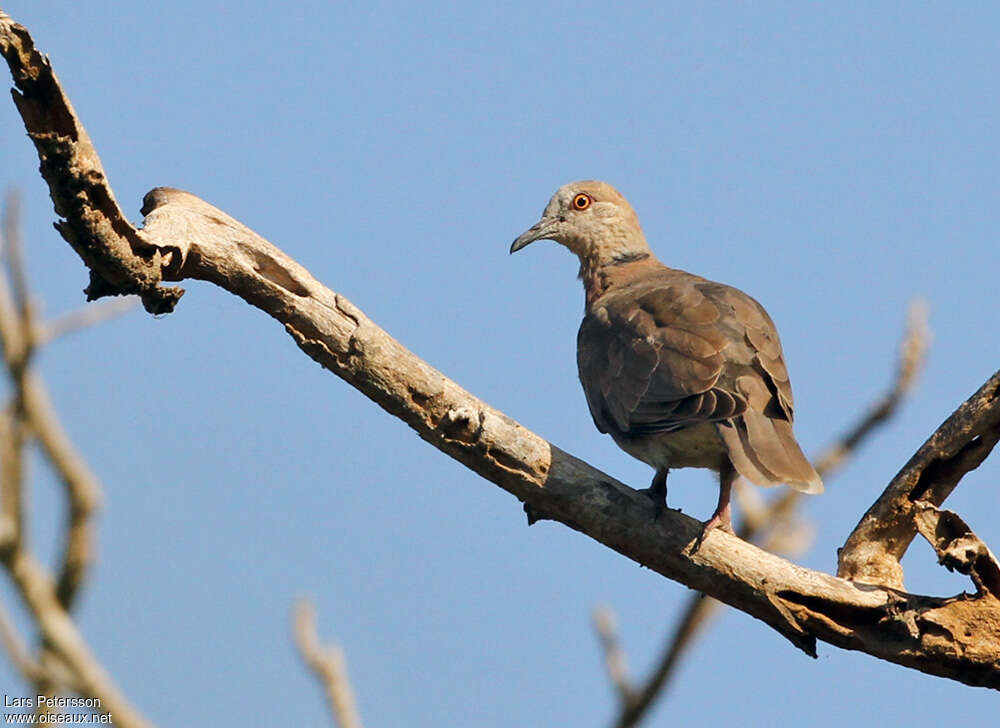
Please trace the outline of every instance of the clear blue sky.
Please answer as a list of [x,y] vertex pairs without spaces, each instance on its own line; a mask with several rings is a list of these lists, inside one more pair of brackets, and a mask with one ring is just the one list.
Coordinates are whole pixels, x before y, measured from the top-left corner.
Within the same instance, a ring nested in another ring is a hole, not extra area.
[[[134,221],[146,190],[166,184],[196,192],[264,234],[441,371],[556,444],[639,488],[652,474],[594,430],[575,373],[575,334],[584,301],[571,255],[547,242],[509,258],[509,242],[532,223],[558,185],[579,178],[605,178],[632,200],[654,249],[665,263],[743,288],[765,304],[780,328],[795,388],[798,436],[807,451],[819,451],[888,383],[908,299],[919,294],[929,300],[935,336],[926,376],[898,419],[807,507],[816,542],[800,562],[827,571],[856,520],[929,433],[1000,365],[997,330],[998,112],[996,93],[1000,12],[994,4],[835,3],[432,3],[0,2],[47,51],[100,153],[119,200]],[[107,498],[100,520],[100,559],[78,611],[84,634],[131,700],[160,725],[321,725],[327,717],[317,686],[300,665],[289,638],[289,608],[299,594],[316,598],[322,636],[341,642],[368,726],[601,726],[614,705],[589,621],[592,607],[605,602],[617,611],[633,671],[646,671],[689,592],[553,522],[528,528],[517,501],[439,453],[300,352],[278,324],[212,285],[192,282],[176,313],[156,320],[137,312],[49,347],[38,362],[72,435],[103,479]],[[728,611],[692,652],[649,725],[840,726],[928,725],[951,719],[958,704],[969,720],[990,723],[997,696],[824,645],[812,661],[750,616]],[[0,184],[22,190],[32,278],[48,313],[83,306],[84,267],[51,227],[54,214],[19,118],[9,100],[0,104]],[[1000,458],[993,456],[949,501],[994,548],[1000,547]],[[972,585],[936,566],[930,548],[917,542],[904,562],[910,590],[951,595]],[[31,501],[38,548],[51,555],[61,501],[49,474],[37,463]],[[704,519],[717,493],[710,474],[685,470],[672,477],[672,503]],[[24,693],[7,664],[0,663],[3,691]]]

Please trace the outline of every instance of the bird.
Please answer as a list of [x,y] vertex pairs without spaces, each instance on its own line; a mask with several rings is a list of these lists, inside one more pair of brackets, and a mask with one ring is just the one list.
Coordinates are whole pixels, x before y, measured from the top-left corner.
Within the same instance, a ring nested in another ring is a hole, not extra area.
[[562,185],[549,201],[539,221],[514,240],[509,249],[512,254],[539,240],[554,240],[578,256],[585,297],[585,314],[577,335],[577,370],[596,429],[611,436],[620,448],[656,470],[650,487],[643,490],[654,502],[654,520],[666,509],[667,477],[671,468],[706,468],[719,473],[719,499],[715,511],[704,524],[698,544],[714,527],[733,533],[730,504],[731,487],[738,476],[762,486],[784,484],[808,494],[823,492],[822,480],[803,453],[793,433],[793,395],[777,329],[762,304],[736,288],[664,265],[653,255],[632,205],[612,186],[601,181],[585,180]]

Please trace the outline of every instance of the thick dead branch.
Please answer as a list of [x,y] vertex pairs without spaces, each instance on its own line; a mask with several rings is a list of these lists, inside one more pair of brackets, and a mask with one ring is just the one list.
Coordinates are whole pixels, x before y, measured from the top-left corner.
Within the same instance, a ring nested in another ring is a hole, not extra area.
[[1000,370],[940,426],[894,478],[882,495],[865,514],[840,551],[838,575],[855,581],[885,585],[901,589],[903,585],[903,572],[900,561],[917,532],[916,515],[918,501],[939,507],[965,474],[979,466],[987,457],[1000,438]]
[[162,261],[157,250],[145,244],[124,216],[113,195],[97,153],[45,57],[37,51],[27,30],[0,10],[0,52],[8,62],[17,90],[12,91],[13,98],[41,160],[41,174],[48,183],[57,214],[64,218],[55,226],[91,270],[91,280],[86,292],[89,301],[108,295],[135,293],[141,297],[147,310],[154,314],[171,311],[183,292],[180,288],[159,288]]
[[321,645],[318,639],[314,606],[308,600],[301,600],[296,604],[293,614],[293,631],[300,654],[307,667],[312,671],[320,683],[327,697],[332,715],[339,728],[362,728],[362,724],[348,676],[343,651],[336,645]]
[[[696,552],[692,547],[702,532],[702,523],[670,510],[653,523],[648,498],[552,445],[467,392],[404,348],[345,298],[321,285],[302,266],[228,215],[188,193],[159,187],[144,198],[145,229],[140,237],[159,251],[148,259],[163,264],[163,280],[199,279],[215,283],[277,319],[306,353],[413,428],[426,441],[536,509],[661,574],[710,595],[763,621],[812,656],[818,639],[969,684],[1000,688],[1000,601],[989,594],[940,598],[906,594],[897,590],[854,583],[795,565],[717,529],[711,532]],[[0,17],[0,48],[14,68],[15,80],[31,74],[40,57],[10,52],[12,36],[23,46],[28,33]],[[95,192],[60,212],[74,218],[67,226],[74,229],[105,214],[101,203],[111,198],[110,188],[102,196]],[[47,100],[69,110],[61,91],[37,97],[25,113],[34,127],[44,127]],[[93,245],[111,256],[135,257],[131,246],[116,247],[109,241]],[[37,145],[52,184],[59,185],[58,168],[48,161],[49,146]],[[120,239],[131,235],[109,223],[86,228]],[[148,279],[137,275],[119,286],[148,292]],[[107,186],[97,163],[88,178],[92,186]],[[51,153],[68,154],[75,141],[67,138]],[[79,166],[97,158],[93,154],[76,156]],[[114,270],[127,278],[130,268],[123,262]],[[83,131],[74,117],[71,128]]]
[[[905,641],[891,631],[903,613],[909,623],[934,627],[943,613],[968,609],[967,598],[939,599],[864,588],[801,568],[727,535],[707,538],[698,552],[691,548],[700,533],[700,523],[673,511],[651,524],[647,498],[553,446],[469,394],[400,345],[347,300],[322,286],[303,268],[231,217],[186,192],[160,187],[145,198],[146,235],[180,264],[171,276],[211,280],[277,318],[308,354],[410,425],[421,437],[541,512],[584,533],[656,571],[762,619],[808,653],[814,655],[816,638],[929,671],[940,669],[957,680],[985,680],[1000,688],[1000,672],[992,660],[1000,648],[1000,634],[979,631],[986,619],[972,627],[977,638],[955,635],[964,657],[944,655],[936,638],[917,628]],[[983,599],[977,606],[989,613],[998,605]]]

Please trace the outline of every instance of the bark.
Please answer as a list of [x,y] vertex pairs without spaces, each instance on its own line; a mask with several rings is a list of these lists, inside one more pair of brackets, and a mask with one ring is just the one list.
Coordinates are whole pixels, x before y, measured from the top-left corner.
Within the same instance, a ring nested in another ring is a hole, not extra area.
[[903,574],[900,561],[918,530],[916,519],[921,503],[939,507],[965,474],[979,466],[990,453],[1000,437],[1000,371],[992,377],[939,427],[895,477],[882,495],[862,518],[839,554],[838,575],[854,580],[903,588]]

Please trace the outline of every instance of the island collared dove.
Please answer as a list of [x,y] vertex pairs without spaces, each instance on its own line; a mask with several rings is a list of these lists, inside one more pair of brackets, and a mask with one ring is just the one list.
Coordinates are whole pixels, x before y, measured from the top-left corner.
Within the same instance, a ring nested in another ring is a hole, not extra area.
[[657,469],[648,492],[659,514],[666,505],[666,481],[669,468],[704,467],[720,473],[720,492],[717,509],[705,524],[702,537],[717,525],[732,532],[729,502],[732,484],[738,474],[759,485],[787,484],[805,493],[822,493],[822,481],[802,452],[793,434],[793,397],[777,331],[767,312],[757,301],[737,289],[662,265],[652,254],[632,207],[616,189],[600,181],[579,181],[561,187],[550,200],[540,221],[512,242],[511,254],[540,239],[555,240],[577,255],[586,296],[585,314],[577,338],[579,374],[594,423],[626,452]]

